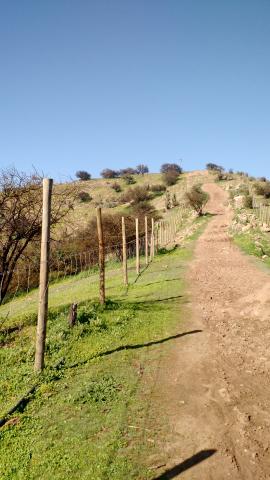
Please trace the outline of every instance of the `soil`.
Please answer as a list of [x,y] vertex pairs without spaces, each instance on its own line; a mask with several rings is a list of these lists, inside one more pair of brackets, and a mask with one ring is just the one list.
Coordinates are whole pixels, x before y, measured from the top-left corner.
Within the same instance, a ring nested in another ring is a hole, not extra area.
[[248,480],[261,480],[270,479],[270,347],[270,276],[262,270],[248,257],[241,253],[232,242],[228,232],[232,219],[232,212],[228,204],[227,193],[217,185],[208,183],[203,187],[211,196],[206,210],[214,215],[196,246],[194,259],[188,274],[189,293],[192,315],[184,322],[183,331],[202,330],[195,334],[182,336],[173,346],[167,359],[160,367],[158,385],[162,385],[162,400],[170,434],[165,437],[161,464],[166,464],[157,471],[156,479],[207,480],[239,479]]

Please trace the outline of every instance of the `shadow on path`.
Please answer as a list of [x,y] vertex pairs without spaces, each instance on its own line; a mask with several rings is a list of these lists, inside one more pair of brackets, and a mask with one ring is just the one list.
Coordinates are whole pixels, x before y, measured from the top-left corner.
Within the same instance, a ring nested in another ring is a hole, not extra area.
[[168,470],[156,478],[155,480],[168,480],[172,479],[176,477],[187,470],[193,467],[209,458],[216,453],[216,450],[212,449],[210,450],[205,450],[201,451],[169,470]]
[[203,330],[195,330],[187,332],[186,332],[168,337],[159,340],[148,342],[143,344],[125,345],[120,346],[114,349],[103,352],[96,355],[94,355],[88,359],[69,366],[66,368],[73,368],[87,364],[92,359],[101,357],[125,350],[130,350],[148,347],[155,345],[162,344],[168,341],[176,339],[183,337],[187,335],[190,335],[203,332],[201,331]]

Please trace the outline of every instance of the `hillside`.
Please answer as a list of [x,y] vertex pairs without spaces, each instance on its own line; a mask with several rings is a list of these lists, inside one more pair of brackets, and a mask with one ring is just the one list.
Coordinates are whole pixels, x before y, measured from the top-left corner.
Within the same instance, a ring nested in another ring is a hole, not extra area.
[[[0,476],[5,480],[16,479],[29,480],[54,478],[58,480],[81,478],[87,480],[159,480],[169,478],[183,478],[194,480],[222,479],[225,471],[233,480],[267,480],[270,465],[267,453],[270,442],[268,427],[269,391],[268,367],[270,360],[268,344],[269,331],[270,251],[270,208],[268,204],[266,183],[242,174],[225,174],[221,176],[204,171],[185,173],[169,191],[176,194],[179,205],[166,211],[164,194],[151,199],[162,218],[156,222],[156,253],[149,263],[145,265],[145,249],[140,251],[141,269],[137,275],[134,252],[128,258],[128,286],[123,284],[121,254],[110,252],[106,259],[106,303],[103,307],[98,301],[99,276],[97,266],[50,280],[48,332],[46,347],[46,369],[37,377],[33,370],[38,298],[38,289],[18,295],[0,307],[1,417],[4,421],[1,430]],[[92,180],[79,185],[93,197],[90,203],[77,202],[72,213],[72,221],[81,226],[95,214],[95,205],[102,203],[105,212],[124,212],[128,205],[105,206],[119,195],[111,191],[112,180]],[[185,192],[198,182],[210,196],[203,217],[198,217],[191,208],[184,206]],[[161,176],[151,174],[136,177],[137,184],[158,184]],[[68,323],[70,304],[78,303],[78,317],[74,327],[70,328]],[[25,400],[6,417],[6,413],[26,394]],[[122,185],[123,192],[129,186]]]

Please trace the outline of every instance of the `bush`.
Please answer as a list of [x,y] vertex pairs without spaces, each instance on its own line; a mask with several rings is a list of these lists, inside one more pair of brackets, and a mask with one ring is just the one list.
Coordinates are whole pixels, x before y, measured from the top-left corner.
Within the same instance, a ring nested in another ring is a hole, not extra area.
[[119,183],[115,182],[111,185],[111,187],[114,191],[118,193],[119,192],[121,192],[121,185]]
[[208,200],[208,194],[205,192],[203,192],[200,185],[194,185],[190,191],[186,193],[186,197],[189,204],[197,213],[200,217],[201,216],[203,212],[203,208],[207,202]]
[[124,174],[126,175],[122,175],[124,176],[122,177],[126,184],[128,185],[135,184],[136,182],[136,181],[132,175],[130,175]]
[[244,208],[251,209],[253,208],[253,200],[251,195],[246,195],[244,201]]
[[257,183],[254,186],[255,192],[257,195],[261,195],[268,199],[269,197],[270,199],[270,183],[269,181],[265,181],[267,182]]
[[213,163],[209,163],[206,165],[206,169],[209,171],[217,172],[221,172],[220,173],[224,171],[224,168],[221,166],[217,165]]
[[267,182],[267,178],[265,177],[260,177],[259,180],[259,182]]
[[106,179],[113,178],[117,178],[115,177],[119,176],[119,172],[115,171],[116,170],[108,169],[108,168],[101,171],[101,176]]
[[264,197],[268,199],[270,198],[270,182],[266,182],[265,184],[264,193]]
[[179,175],[182,173],[182,167],[179,165],[175,163],[165,163],[161,165],[160,172],[163,174],[173,171],[176,172],[178,176]]
[[119,174],[119,176],[124,177],[122,176],[129,175],[134,175],[138,173],[136,169],[130,167],[126,167],[128,168],[120,169]]
[[153,184],[155,185],[150,185],[150,189],[153,193],[157,193],[161,192],[159,193],[166,191],[166,186],[162,184]]
[[145,186],[135,186],[137,187],[130,188],[124,192],[121,198],[121,199],[123,203],[128,203],[126,202],[137,204],[140,202],[149,200],[149,191],[147,187]]
[[91,174],[86,171],[82,171],[84,170],[81,171],[77,171],[75,175],[79,180],[83,181],[87,181],[91,179]]
[[163,174],[162,178],[164,182],[167,186],[171,186],[176,184],[178,179],[179,175],[176,170],[168,170]]
[[130,212],[133,217],[137,217],[137,218],[141,219],[141,223],[143,224],[145,216],[153,217],[154,219],[158,219],[159,217],[158,213],[149,201],[142,201],[136,204],[135,204],[130,208]]
[[78,197],[80,201],[84,203],[89,202],[93,199],[92,198],[88,192],[82,191],[78,193]]

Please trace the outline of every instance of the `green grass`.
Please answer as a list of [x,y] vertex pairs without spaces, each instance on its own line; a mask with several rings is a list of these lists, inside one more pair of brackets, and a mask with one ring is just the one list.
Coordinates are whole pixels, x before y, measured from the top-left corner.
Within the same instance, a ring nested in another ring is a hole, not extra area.
[[[264,264],[268,267],[270,267],[270,239],[269,234],[264,233],[259,230],[252,231],[233,235],[234,241],[241,250],[248,255],[255,257],[259,260],[263,261]],[[262,258],[266,256],[266,258]]]
[[[190,313],[185,293],[184,272],[192,256],[194,242],[204,227],[208,218],[197,219],[197,230],[184,248],[176,248],[170,252],[160,253],[136,281],[133,268],[131,277],[132,283],[127,291],[122,285],[121,270],[108,272],[107,286],[108,300],[105,307],[98,306],[96,277],[77,276],[55,284],[50,288],[50,309],[46,349],[46,367],[41,377],[36,377],[33,372],[37,294],[36,290],[0,308],[0,315],[12,305],[10,325],[21,325],[21,330],[3,334],[2,341],[4,345],[0,350],[0,417],[37,381],[39,386],[27,405],[20,411],[15,412],[8,423],[0,429],[1,448],[0,459],[0,480],[73,479],[97,480],[152,479],[156,476],[148,466],[149,460],[159,449],[162,420],[151,419],[151,394],[159,364],[176,338],[188,329],[187,320]],[[78,323],[72,330],[67,326],[68,306],[74,300],[79,302]]]

